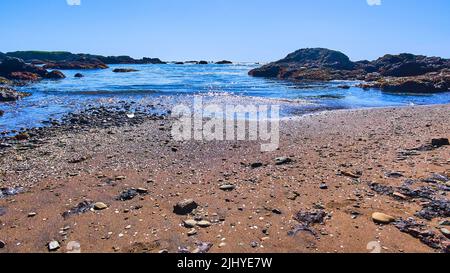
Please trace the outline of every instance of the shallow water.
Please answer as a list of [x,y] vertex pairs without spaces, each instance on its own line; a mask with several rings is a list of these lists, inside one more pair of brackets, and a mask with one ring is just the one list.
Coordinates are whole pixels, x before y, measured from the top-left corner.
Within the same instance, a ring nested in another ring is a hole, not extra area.
[[[347,90],[338,87],[346,82],[335,82],[324,84],[307,84],[300,85],[283,81],[251,77],[247,75],[248,71],[259,66],[254,64],[216,65],[182,65],[169,64],[165,65],[111,65],[109,69],[101,70],[67,70],[63,71],[67,78],[59,81],[45,81],[17,89],[34,94],[16,103],[0,104],[0,109],[5,111],[5,115],[0,118],[0,131],[42,126],[43,122],[51,118],[57,119],[68,112],[75,111],[89,105],[107,105],[122,101],[134,101],[138,105],[153,105],[171,109],[174,104],[191,102],[194,95],[204,96],[205,103],[248,104],[280,105],[282,116],[296,115],[326,109],[336,109],[437,104],[450,103],[450,93],[433,94],[429,95],[397,94],[384,93],[378,90],[365,90],[353,87]],[[112,73],[113,68],[133,68],[140,71],[131,73]],[[75,73],[82,73],[85,78],[74,78]]]

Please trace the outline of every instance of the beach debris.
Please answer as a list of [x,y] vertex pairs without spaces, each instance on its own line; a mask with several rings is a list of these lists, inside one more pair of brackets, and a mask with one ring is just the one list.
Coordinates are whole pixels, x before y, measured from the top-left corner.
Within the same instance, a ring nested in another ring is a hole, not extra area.
[[62,214],[63,217],[66,218],[70,217],[74,215],[77,215],[85,213],[89,211],[93,208],[93,202],[85,200],[86,201],[81,202],[75,207],[67,211]]
[[18,187],[14,188],[1,188],[0,191],[0,199],[10,197],[24,192],[24,189],[21,187]]
[[287,164],[292,162],[292,159],[291,159],[287,157],[277,157],[279,158],[275,158],[275,164],[278,165],[282,165]]
[[446,251],[444,245],[442,238],[432,231],[427,229],[426,225],[420,222],[418,222],[413,218],[409,218],[406,220],[400,219],[394,223],[394,226],[400,230],[401,232],[409,234],[413,237],[419,239],[423,243],[428,246],[435,249],[441,249],[445,252]]
[[51,252],[58,250],[60,247],[60,245],[58,241],[54,240],[48,243],[48,250]]
[[105,203],[101,202],[96,202],[93,206],[94,210],[103,210],[108,208],[108,207]]
[[177,203],[174,207],[174,208],[173,212],[178,215],[186,215],[190,213],[198,207],[198,204],[192,199],[186,199]]
[[445,138],[438,138],[436,139],[432,139],[431,144],[433,147],[438,148],[442,147],[443,146],[449,146],[450,144],[449,139]]
[[391,223],[395,221],[395,219],[394,217],[383,213],[377,212],[376,212],[372,214],[372,219],[375,223],[382,224],[387,224]]
[[236,187],[235,185],[231,184],[228,184],[220,186],[220,190],[227,191],[233,191]]
[[198,254],[202,254],[206,253],[212,248],[213,244],[209,242],[200,242],[196,243],[197,248],[191,253]]
[[122,191],[122,193],[115,199],[122,201],[128,201],[133,199],[137,196],[140,195],[144,195],[148,194],[148,190],[143,188],[137,189],[132,188]]
[[292,230],[288,232],[288,236],[295,236],[298,232],[302,231],[306,231],[310,233],[317,238],[319,237],[318,234],[312,227],[315,224],[323,224],[325,219],[328,215],[327,214],[324,210],[320,210],[316,209],[315,210],[307,211],[300,211],[294,216],[294,220],[295,220],[300,223]]
[[434,218],[443,217],[450,217],[450,201],[446,200],[435,199],[427,203],[423,206],[422,210],[416,213],[416,216],[430,221],[434,219]]

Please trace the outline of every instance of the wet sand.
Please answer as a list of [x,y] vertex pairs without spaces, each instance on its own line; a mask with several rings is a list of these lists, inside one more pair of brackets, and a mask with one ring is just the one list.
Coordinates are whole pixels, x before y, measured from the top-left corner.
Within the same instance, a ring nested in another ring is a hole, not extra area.
[[[380,246],[380,252],[439,252],[409,234],[402,232],[393,224],[380,225],[373,222],[371,215],[375,212],[382,212],[399,219],[415,218],[438,236],[445,247],[449,241],[441,235],[439,222],[448,218],[440,216],[429,221],[414,216],[428,202],[422,198],[395,199],[391,194],[383,194],[370,187],[371,183],[398,188],[408,180],[413,180],[420,186],[429,186],[440,199],[448,200],[446,188],[450,183],[421,185],[421,180],[438,174],[450,177],[450,146],[428,149],[408,150],[430,144],[433,138],[450,138],[450,105],[436,106],[332,111],[286,120],[281,123],[281,141],[279,151],[260,153],[260,142],[178,142],[171,140],[171,119],[148,119],[136,125],[105,128],[94,127],[80,131],[51,131],[38,139],[19,141],[1,150],[0,165],[0,188],[22,186],[24,193],[0,199],[0,240],[6,244],[0,252],[49,252],[47,244],[55,239],[61,246],[56,252],[67,252],[73,242],[79,242],[82,252],[163,252],[196,251],[199,243],[212,243],[209,252],[236,252],[253,253],[274,252],[289,253],[356,252],[369,253],[368,245]],[[309,230],[300,230],[293,237],[287,234],[300,225],[293,217],[300,211],[309,212],[315,210],[324,211],[326,216],[322,223],[308,225]],[[64,218],[62,214],[86,200],[105,203],[109,208],[99,211],[94,210]],[[181,216],[173,212],[174,204],[185,199],[194,199],[199,206],[191,215]],[[194,219],[207,220],[211,225],[207,227],[185,228],[182,220]],[[128,201],[116,200],[122,192],[131,188],[140,189],[141,194]],[[276,166],[274,158],[288,157],[292,162]],[[222,191],[219,186],[229,184],[236,185],[232,191]]]

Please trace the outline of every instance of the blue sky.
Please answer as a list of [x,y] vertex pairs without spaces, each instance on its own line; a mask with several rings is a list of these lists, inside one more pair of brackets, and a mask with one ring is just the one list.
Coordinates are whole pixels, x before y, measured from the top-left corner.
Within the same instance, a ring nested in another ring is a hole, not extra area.
[[342,51],[354,60],[373,59],[387,53],[409,52],[450,58],[450,1],[446,0],[260,0],[82,0],[80,5],[68,5],[67,1],[76,2],[80,0],[0,0],[0,51],[5,52],[19,50],[62,50],[109,55],[127,54],[136,57],[158,57],[164,60],[209,60],[228,59],[236,61],[268,61],[280,59],[290,52],[303,47],[325,47]]

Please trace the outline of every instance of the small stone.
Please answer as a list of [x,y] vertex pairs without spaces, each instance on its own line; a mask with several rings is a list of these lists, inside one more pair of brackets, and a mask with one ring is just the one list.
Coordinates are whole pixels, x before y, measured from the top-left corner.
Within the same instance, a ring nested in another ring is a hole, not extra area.
[[250,167],[254,169],[259,168],[263,166],[263,163],[257,162],[255,163],[253,163],[249,166],[252,166]]
[[196,226],[198,222],[196,220],[188,219],[189,220],[185,220],[183,223],[186,228],[192,228]]
[[388,224],[395,221],[395,218],[389,215],[382,213],[377,212],[372,214],[372,218],[375,223],[384,224]]
[[444,220],[440,222],[439,225],[442,226],[450,226],[450,220]]
[[224,246],[228,245],[224,242],[221,243],[217,246],[220,248],[226,247]]
[[140,194],[146,194],[150,191],[148,189],[144,188],[139,188],[135,190]]
[[405,200],[406,199],[408,199],[408,197],[404,195],[403,194],[398,192],[394,192],[393,195],[394,197]]
[[199,222],[198,221],[197,226],[204,228],[210,227],[211,225],[211,223],[209,221],[203,220]]
[[94,204],[94,209],[97,210],[103,210],[108,208],[108,207],[105,203],[101,202],[98,202]]
[[432,139],[432,146],[436,147],[440,148],[438,147],[446,146],[450,145],[449,139],[445,138],[441,138],[437,139]]
[[450,230],[449,230],[446,228],[441,228],[440,230],[443,235],[450,239]]
[[31,218],[36,216],[38,214],[35,212],[30,212],[29,214],[28,212],[28,217]]
[[6,245],[6,243],[4,241],[0,240],[0,249],[3,249]]
[[282,214],[282,211],[280,209],[276,209],[276,208],[272,210],[272,213],[280,215]]
[[222,185],[220,188],[221,190],[226,191],[231,191],[235,189],[236,187],[237,186],[230,184],[226,184],[228,185]]
[[323,182],[320,186],[320,189],[324,190],[328,189],[328,186],[324,183]]
[[197,234],[197,230],[196,229],[192,229],[186,234],[189,236],[193,236]]
[[275,159],[275,164],[278,165],[282,165],[287,164],[292,162],[292,159],[291,159],[287,157],[279,157]]
[[182,201],[181,201],[176,204],[173,211],[175,214],[182,215],[186,215],[190,213],[198,207],[198,204],[192,199],[187,199]]
[[255,241],[254,241],[250,243],[250,246],[253,248],[257,248],[259,245],[259,243]]
[[51,251],[55,251],[59,249],[60,247],[60,245],[58,241],[51,241],[48,245],[48,250]]

